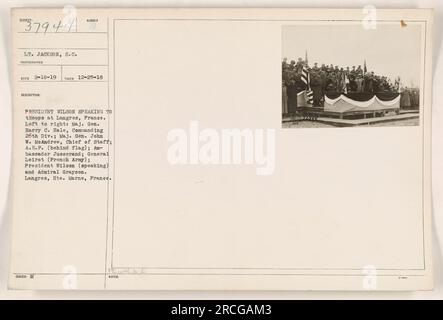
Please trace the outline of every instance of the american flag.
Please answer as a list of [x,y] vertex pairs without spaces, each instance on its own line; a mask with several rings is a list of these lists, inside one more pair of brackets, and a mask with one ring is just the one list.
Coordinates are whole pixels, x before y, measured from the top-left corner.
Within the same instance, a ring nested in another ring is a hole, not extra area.
[[312,105],[313,103],[313,92],[310,88],[310,84],[309,86],[310,80],[310,76],[307,68],[304,66],[302,70],[302,74],[301,78],[304,83],[305,83],[306,87],[306,101],[307,103]]

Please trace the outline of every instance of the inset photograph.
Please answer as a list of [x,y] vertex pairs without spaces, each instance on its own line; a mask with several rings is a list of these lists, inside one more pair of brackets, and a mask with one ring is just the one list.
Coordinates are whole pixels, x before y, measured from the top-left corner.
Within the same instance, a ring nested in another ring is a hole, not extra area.
[[326,25],[286,25],[282,29],[282,128],[377,126],[418,126],[420,117],[420,77],[422,67],[423,51],[421,38],[422,24],[388,23],[378,23],[375,28],[366,28],[362,23],[350,24],[337,24],[332,22]]

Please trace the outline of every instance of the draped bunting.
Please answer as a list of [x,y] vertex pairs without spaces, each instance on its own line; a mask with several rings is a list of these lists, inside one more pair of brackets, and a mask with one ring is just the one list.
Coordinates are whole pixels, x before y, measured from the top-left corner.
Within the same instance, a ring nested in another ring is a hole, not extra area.
[[375,102],[383,106],[390,107],[398,104],[400,100],[400,95],[397,95],[397,97],[391,100],[383,100],[379,99],[375,94],[371,99],[364,101],[359,101],[351,99],[345,95],[344,96],[343,94],[338,97],[334,99],[331,99],[326,96],[325,97],[325,102],[330,105],[334,105],[337,101],[342,100],[357,107],[364,108],[366,108],[371,105]]
[[330,92],[326,92],[326,96],[331,99],[335,99],[342,95],[343,95],[353,100],[358,101],[367,101],[374,97],[374,95],[381,100],[385,101],[388,100],[392,100],[397,97],[400,93],[386,92],[379,92],[375,94],[374,93],[364,92],[353,92],[347,93],[347,94],[334,91],[328,91]]
[[376,95],[378,99],[385,101],[389,101],[394,99],[396,98],[401,94],[397,93],[384,92],[382,93],[377,93]]
[[400,95],[398,95],[394,98],[390,100],[383,100],[376,95],[374,95],[368,100],[364,101],[360,101],[352,99],[347,96],[342,94],[336,98],[332,99],[325,95],[325,99],[324,110],[327,111],[340,112],[340,113],[352,111],[373,111],[389,109],[398,109],[400,106]]

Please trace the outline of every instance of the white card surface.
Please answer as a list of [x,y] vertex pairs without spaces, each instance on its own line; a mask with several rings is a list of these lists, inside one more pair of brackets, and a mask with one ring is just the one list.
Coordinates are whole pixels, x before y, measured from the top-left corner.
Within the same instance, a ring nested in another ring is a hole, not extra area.
[[14,127],[12,260],[9,287],[19,289],[198,290],[423,290],[432,288],[430,171],[432,10],[377,10],[376,16],[357,10],[285,9],[20,9],[12,10]]

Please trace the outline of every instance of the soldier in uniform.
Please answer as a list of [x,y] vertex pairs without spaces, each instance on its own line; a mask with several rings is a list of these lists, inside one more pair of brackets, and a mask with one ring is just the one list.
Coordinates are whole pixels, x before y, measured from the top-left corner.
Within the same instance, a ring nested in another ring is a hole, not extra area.
[[288,113],[294,113],[296,112],[297,104],[297,96],[298,90],[297,92],[296,84],[294,79],[291,79],[288,84],[287,87],[286,92],[287,90],[287,101]]
[[285,70],[286,69],[288,64],[287,63],[287,58],[285,57],[282,62],[282,70]]
[[302,73],[301,69],[300,72],[297,73],[294,78],[295,87],[295,91],[298,93],[305,90],[306,89],[306,85],[303,81],[301,77]]
[[320,72],[319,73],[321,81],[323,93],[324,92],[326,91],[327,83],[328,85],[327,80],[327,73],[324,68],[321,68]]
[[293,73],[294,72],[289,69],[289,65],[288,64],[284,62],[282,66],[282,80],[285,81],[286,84],[288,84],[292,76]]
[[323,84],[319,73],[314,71],[311,75],[310,87],[313,92],[313,106],[316,107],[323,107],[323,96],[324,98]]
[[406,86],[404,90],[401,94],[400,101],[400,106],[403,108],[410,108],[411,106],[411,102],[409,90]]
[[412,90],[413,95],[413,99],[412,104],[413,107],[418,109],[419,107],[420,102],[419,97],[419,88],[418,90],[417,88]]
[[374,91],[374,78],[373,73],[367,73],[364,78],[364,92],[371,93],[375,92]]
[[288,113],[288,104],[287,87],[285,81],[282,81],[282,114],[284,115]]
[[362,69],[361,66],[362,65],[358,65],[356,72],[358,76],[363,76],[363,74],[364,74]]

